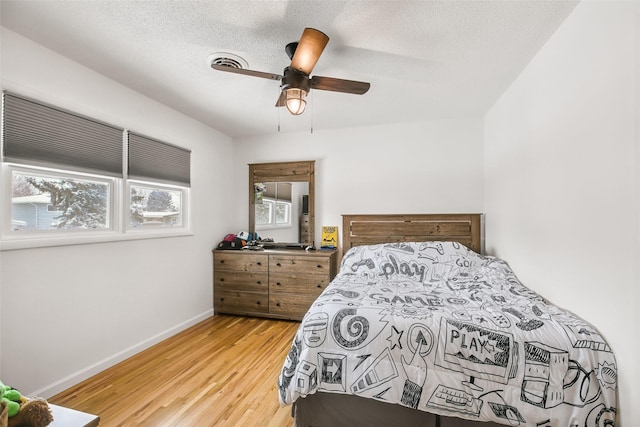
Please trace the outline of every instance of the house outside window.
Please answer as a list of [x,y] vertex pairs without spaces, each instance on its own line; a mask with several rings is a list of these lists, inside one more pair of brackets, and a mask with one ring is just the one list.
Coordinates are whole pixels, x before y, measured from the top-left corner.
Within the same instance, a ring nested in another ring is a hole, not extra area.
[[111,228],[111,217],[110,208],[113,190],[113,180],[108,178],[100,178],[81,175],[48,171],[41,169],[18,167],[13,166],[11,176],[11,232],[30,233],[48,231],[75,230],[107,230]]
[[134,229],[154,227],[179,227],[183,225],[183,201],[186,196],[186,189],[179,187],[154,184],[130,183],[129,190],[129,222],[128,227]]

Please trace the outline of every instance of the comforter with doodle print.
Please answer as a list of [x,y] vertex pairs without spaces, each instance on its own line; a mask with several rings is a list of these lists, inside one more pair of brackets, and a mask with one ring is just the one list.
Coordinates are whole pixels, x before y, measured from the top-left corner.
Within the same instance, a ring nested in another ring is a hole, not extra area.
[[354,247],[345,254],[338,275],[313,304],[298,329],[278,380],[281,405],[292,404],[297,398],[320,392],[351,394],[442,415],[509,425],[559,427],[597,427],[614,425],[616,412],[617,366],[610,346],[593,326],[570,312],[556,306],[522,285],[508,264],[498,258],[480,255],[457,243],[443,242],[420,242]]

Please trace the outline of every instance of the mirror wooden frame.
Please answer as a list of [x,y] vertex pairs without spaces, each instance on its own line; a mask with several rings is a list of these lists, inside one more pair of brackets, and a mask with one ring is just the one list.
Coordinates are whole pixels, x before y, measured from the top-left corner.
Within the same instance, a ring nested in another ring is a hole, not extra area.
[[285,162],[263,163],[257,163],[249,164],[249,231],[255,234],[255,203],[254,184],[262,182],[308,182],[308,203],[309,225],[309,235],[312,242],[295,242],[313,246],[315,237],[315,164],[314,160],[308,161]]

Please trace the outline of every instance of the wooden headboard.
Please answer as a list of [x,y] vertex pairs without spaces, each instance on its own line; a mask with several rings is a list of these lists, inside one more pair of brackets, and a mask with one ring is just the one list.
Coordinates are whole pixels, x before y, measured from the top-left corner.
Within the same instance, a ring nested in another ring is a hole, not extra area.
[[343,221],[342,253],[355,246],[385,243],[424,241],[456,241],[468,247],[477,253],[481,253],[481,214],[378,214],[369,214],[367,215],[342,215]]

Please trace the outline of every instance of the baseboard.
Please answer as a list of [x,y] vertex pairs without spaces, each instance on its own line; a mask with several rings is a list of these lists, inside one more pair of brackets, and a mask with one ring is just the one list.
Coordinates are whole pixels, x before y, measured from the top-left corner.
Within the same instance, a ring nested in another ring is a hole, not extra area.
[[47,399],[120,362],[174,335],[214,315],[213,308],[205,312],[186,321],[154,336],[79,371],[33,392],[24,392],[23,394],[27,396],[35,396]]

